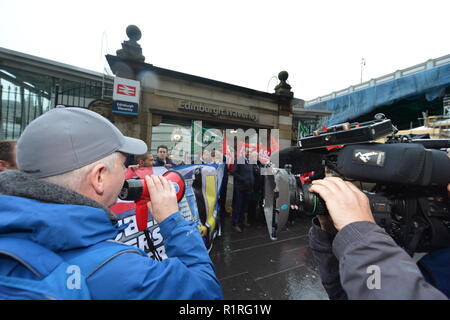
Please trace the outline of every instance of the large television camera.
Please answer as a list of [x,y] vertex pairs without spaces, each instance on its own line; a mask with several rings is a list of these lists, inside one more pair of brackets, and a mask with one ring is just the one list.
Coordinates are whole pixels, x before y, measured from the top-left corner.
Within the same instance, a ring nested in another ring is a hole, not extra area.
[[323,177],[330,174],[355,183],[367,196],[376,222],[388,232],[398,244],[411,255],[415,252],[427,252],[441,248],[450,247],[450,207],[447,186],[450,182],[450,160],[445,149],[450,147],[450,139],[414,139],[410,137],[395,135],[398,131],[384,115],[377,114],[374,121],[359,123],[348,123],[321,130],[299,140],[298,146],[281,150],[278,154],[279,168],[271,166],[267,169],[272,171],[265,178],[265,198],[264,209],[270,237],[276,239],[278,230],[283,228],[293,205],[297,206],[302,213],[312,216],[318,214],[328,214],[324,201],[316,194],[309,191],[311,184],[302,183],[300,177],[306,173],[313,173],[312,179]]

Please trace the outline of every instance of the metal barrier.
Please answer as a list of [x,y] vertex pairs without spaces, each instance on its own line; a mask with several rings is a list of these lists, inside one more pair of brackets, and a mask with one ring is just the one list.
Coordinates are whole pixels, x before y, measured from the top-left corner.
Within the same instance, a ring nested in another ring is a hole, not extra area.
[[9,139],[16,140],[30,122],[55,106],[61,104],[70,107],[78,107],[87,108],[91,102],[100,98],[107,99],[111,99],[112,95],[112,84],[107,84],[99,82],[91,83],[71,83],[69,84],[61,82],[55,86],[51,93],[45,91],[39,92],[33,92],[27,89],[26,86],[19,86],[15,85],[9,86],[0,86],[0,140]]
[[97,99],[112,99],[113,86],[112,83],[108,83],[95,81],[96,82],[78,83],[71,82],[69,83],[61,83],[56,85],[56,93],[54,105],[60,104],[69,107],[80,107],[87,108],[91,102]]
[[34,119],[41,115],[52,107],[50,101],[49,97],[46,97],[45,94],[38,94],[27,91],[24,87],[11,86],[5,87],[0,86],[0,140],[7,139],[17,139],[23,131],[26,126]]

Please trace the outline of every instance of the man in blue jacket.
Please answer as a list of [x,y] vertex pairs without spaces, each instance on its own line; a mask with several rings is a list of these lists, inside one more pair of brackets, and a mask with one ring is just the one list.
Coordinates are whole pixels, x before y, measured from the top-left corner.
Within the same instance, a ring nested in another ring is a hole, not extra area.
[[[0,174],[0,237],[29,240],[51,250],[67,261],[96,248],[108,246],[125,246],[111,240],[124,228],[117,225],[117,219],[108,208],[115,203],[123,185],[125,169],[124,164],[127,155],[147,153],[147,146],[143,141],[125,136],[109,121],[96,113],[80,108],[55,108],[36,119],[28,125],[18,141],[17,148],[17,162],[20,170],[6,171]],[[179,214],[174,186],[163,177],[147,176],[146,180],[151,196],[151,212],[158,223],[165,242],[166,253],[169,258],[160,262],[136,253],[132,248],[111,257],[87,276],[86,281],[92,299],[222,299],[221,288],[215,274],[213,265],[195,224],[187,221]],[[38,276],[17,261],[0,254],[0,275],[32,279]]]

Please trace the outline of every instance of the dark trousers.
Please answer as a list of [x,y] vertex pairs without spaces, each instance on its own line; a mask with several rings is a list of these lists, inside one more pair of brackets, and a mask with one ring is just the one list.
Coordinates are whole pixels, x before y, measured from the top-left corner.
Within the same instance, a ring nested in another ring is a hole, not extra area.
[[238,226],[242,224],[244,216],[248,209],[249,201],[250,201],[251,193],[243,190],[234,189],[233,200],[232,224],[234,226]]
[[[228,179],[228,172],[225,172],[224,175],[222,182],[221,189],[218,202],[219,210],[219,215],[222,217],[224,217],[226,212],[226,199],[227,195]],[[225,170],[227,170],[226,167]]]
[[263,212],[262,203],[259,199],[255,199],[255,197],[251,197],[253,198],[249,201],[248,214],[248,223],[251,224],[261,223],[264,215]]

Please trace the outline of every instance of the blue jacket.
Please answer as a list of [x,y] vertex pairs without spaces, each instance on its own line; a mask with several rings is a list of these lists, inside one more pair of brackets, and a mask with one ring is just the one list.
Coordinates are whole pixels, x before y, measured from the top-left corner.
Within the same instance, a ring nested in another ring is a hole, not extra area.
[[[111,212],[97,203],[70,190],[35,179],[30,183],[30,178],[16,171],[5,175],[7,171],[0,174],[0,237],[4,236],[22,238],[36,242],[57,253],[65,259],[69,259],[87,250],[93,245],[113,239],[126,226],[118,227]],[[168,259],[160,262],[138,254],[126,252],[112,259],[86,280],[93,299],[222,299],[221,287],[215,275],[214,268],[195,223],[188,222],[177,212],[160,223],[160,231],[164,238]],[[16,262],[0,256],[0,274],[30,278],[35,278],[33,274]],[[25,193],[29,197],[22,197]],[[40,186],[39,190],[34,187]]]

